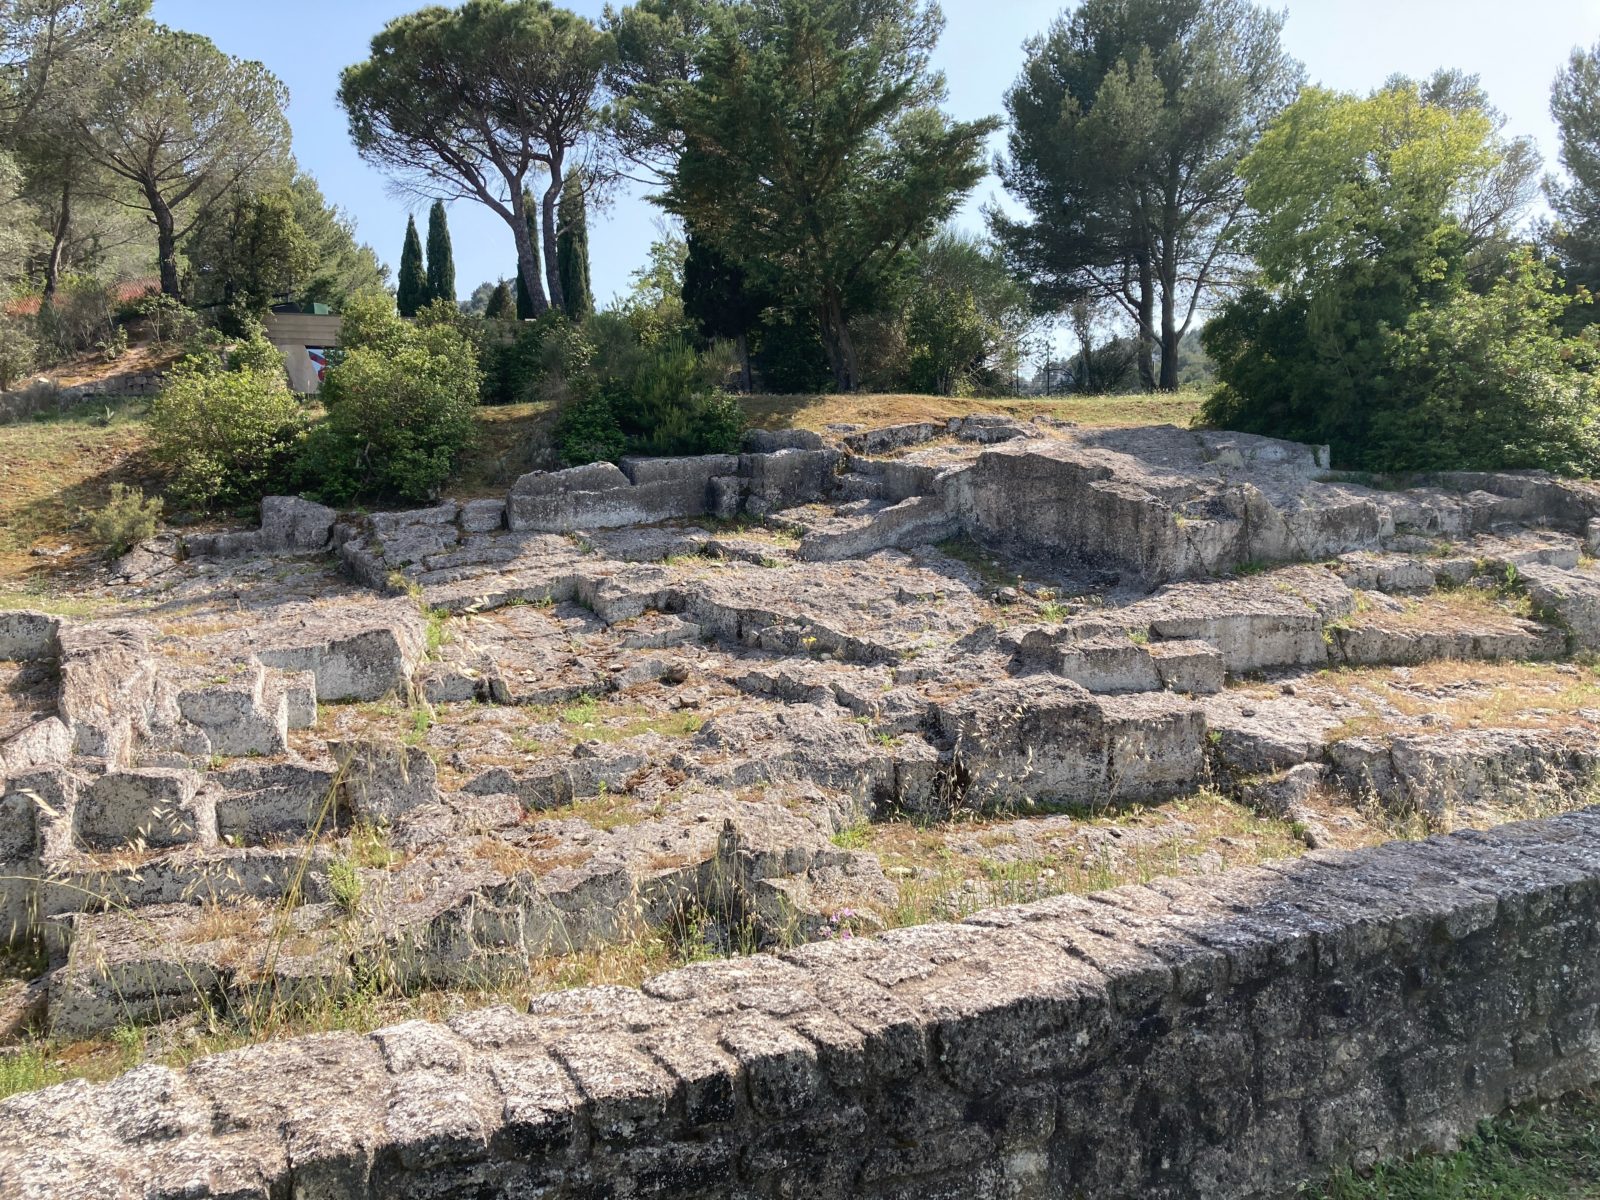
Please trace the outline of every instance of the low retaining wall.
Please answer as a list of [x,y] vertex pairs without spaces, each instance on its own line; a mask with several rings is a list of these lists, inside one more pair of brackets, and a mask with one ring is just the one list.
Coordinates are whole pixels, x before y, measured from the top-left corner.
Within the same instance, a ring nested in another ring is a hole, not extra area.
[[1336,1165],[1449,1144],[1488,1114],[1600,1079],[1600,809],[1361,853],[1322,853],[1200,882],[1177,880],[993,911],[959,925],[937,925],[676,970],[635,989],[589,988],[537,998],[529,1015],[498,1008],[361,1035],[329,1034],[205,1058],[180,1071],[145,1066],[104,1085],[68,1084],[0,1103],[0,1193],[10,1198],[663,1197],[1271,1197]]

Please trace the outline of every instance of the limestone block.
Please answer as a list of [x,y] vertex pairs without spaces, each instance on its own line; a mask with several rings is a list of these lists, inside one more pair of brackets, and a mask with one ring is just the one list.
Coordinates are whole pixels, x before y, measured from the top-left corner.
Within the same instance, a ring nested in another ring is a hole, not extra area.
[[0,661],[30,661],[56,658],[60,652],[58,635],[62,624],[61,618],[43,613],[25,610],[0,610]]
[[271,496],[263,498],[261,505],[261,525],[259,541],[262,549],[270,552],[311,553],[326,549],[337,513],[331,508],[294,496]]
[[438,792],[435,763],[421,747],[408,747],[391,739],[355,739],[329,743],[329,749],[340,766],[340,792],[348,811],[357,819],[383,824],[420,806],[437,802]]
[[470,533],[494,532],[505,526],[507,505],[505,500],[489,498],[468,501],[461,506],[460,523],[463,530]]
[[186,689],[179,692],[176,702],[183,718],[206,734],[214,753],[225,755],[276,755],[287,749],[288,697],[282,688],[269,688],[265,669],[258,660],[252,659],[242,665],[236,677],[229,682]]
[[295,763],[247,764],[216,773],[211,778],[220,790],[215,803],[218,835],[242,846],[259,844],[273,838],[299,839],[317,826],[330,831],[336,824],[330,798],[335,772],[325,767]]
[[202,786],[203,778],[196,772],[177,769],[149,768],[109,773],[94,780],[80,795],[73,818],[77,838],[93,849],[113,849],[138,842],[153,848],[192,844],[214,844],[216,837],[215,792]]
[[1221,691],[1224,685],[1225,667],[1224,656],[1217,648],[1204,641],[1189,640],[1151,641],[1148,650],[1160,677],[1161,686],[1168,690],[1193,695],[1211,694]]

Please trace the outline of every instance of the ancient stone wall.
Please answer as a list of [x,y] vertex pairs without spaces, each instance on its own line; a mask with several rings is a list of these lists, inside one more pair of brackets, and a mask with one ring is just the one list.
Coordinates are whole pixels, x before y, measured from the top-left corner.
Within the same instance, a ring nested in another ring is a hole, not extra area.
[[590,988],[537,998],[527,1015],[501,1007],[361,1034],[322,1035],[202,1059],[182,1070],[143,1066],[106,1085],[72,1083],[0,1103],[0,1193],[8,1197],[693,1197],[1277,1197],[1333,1166],[1451,1143],[1484,1116],[1600,1078],[1600,809],[1357,853],[1319,853],[1202,882],[1176,880],[992,911],[958,925],[933,925],[675,970],[634,989]]

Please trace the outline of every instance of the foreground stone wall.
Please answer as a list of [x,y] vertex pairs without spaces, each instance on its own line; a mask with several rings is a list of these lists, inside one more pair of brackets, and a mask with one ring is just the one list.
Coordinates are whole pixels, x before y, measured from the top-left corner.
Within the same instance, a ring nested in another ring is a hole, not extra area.
[[1174,881],[993,911],[966,922],[816,944],[790,953],[688,966],[634,989],[590,988],[535,999],[530,1015],[497,1008],[361,1034],[329,1034],[201,1059],[183,1071],[145,1066],[103,1086],[76,1082],[0,1103],[0,1194],[9,1197],[631,1197],[1248,1197],[1281,1195],[1335,1165],[1448,1144],[1486,1115],[1600,1079],[1600,809],[1359,853],[1321,853],[1200,883]]

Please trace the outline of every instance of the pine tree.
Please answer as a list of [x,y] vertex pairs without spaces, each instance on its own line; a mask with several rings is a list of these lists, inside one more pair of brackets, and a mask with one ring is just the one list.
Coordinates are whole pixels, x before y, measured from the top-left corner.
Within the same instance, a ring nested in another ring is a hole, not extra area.
[[[527,290],[525,281],[519,268],[516,278],[516,315],[519,320],[532,320],[540,316],[548,307],[548,301],[541,291],[537,304]],[[527,226],[530,239],[535,248],[539,246],[538,206],[530,191],[524,193],[524,201]]]
[[427,302],[427,278],[424,270],[422,245],[413,216],[409,218],[398,273],[396,302],[400,315],[404,317],[414,317],[419,309]]
[[557,253],[558,276],[561,284],[563,305],[569,318],[575,322],[585,321],[594,311],[590,274],[585,197],[581,178],[575,171],[564,183],[559,206]]
[[502,280],[496,286],[490,295],[484,313],[485,319],[506,319],[512,315],[514,303],[509,286],[506,281]]
[[456,302],[456,281],[451,242],[443,202],[435,201],[429,213],[429,230],[427,240],[426,301],[441,299]]

